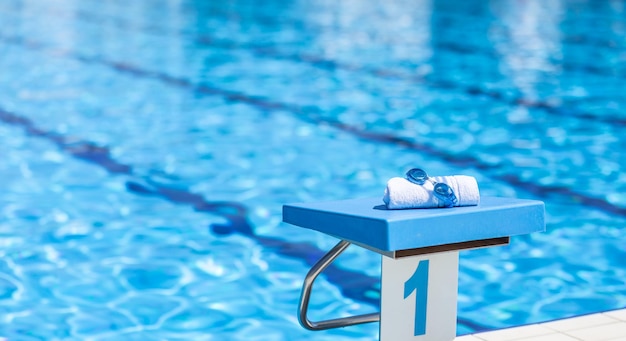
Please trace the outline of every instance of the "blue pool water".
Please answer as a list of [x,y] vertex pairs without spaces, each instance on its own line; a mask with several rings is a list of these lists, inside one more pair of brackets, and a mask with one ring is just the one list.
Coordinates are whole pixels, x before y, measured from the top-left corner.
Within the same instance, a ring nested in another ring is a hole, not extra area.
[[[547,232],[513,239],[510,246],[463,252],[460,261],[458,334],[492,329],[626,307],[626,4],[622,1],[392,1],[332,1],[56,0],[50,1],[5,0],[0,5],[0,337],[17,340],[377,340],[377,324],[313,333],[300,328],[295,315],[302,279],[312,264],[337,241],[333,238],[281,223],[282,203],[382,196],[386,180],[418,165],[432,174],[467,174],[477,177],[482,194],[537,199],[546,202]],[[377,311],[379,256],[354,246],[316,284],[310,316],[313,320]]]

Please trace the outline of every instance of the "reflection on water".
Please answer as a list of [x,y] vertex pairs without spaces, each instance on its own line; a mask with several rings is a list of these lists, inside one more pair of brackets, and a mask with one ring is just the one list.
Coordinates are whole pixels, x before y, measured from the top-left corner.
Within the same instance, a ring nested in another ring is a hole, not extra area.
[[[336,242],[333,238],[280,224],[282,203],[381,195],[386,180],[418,165],[435,174],[466,174],[478,177],[482,194],[540,199],[547,203],[548,232],[512,240],[511,246],[463,253],[459,281],[459,333],[513,325],[626,306],[624,228],[626,212],[625,66],[626,56],[624,1],[564,1],[469,2],[447,1],[217,1],[169,0],[139,1],[11,0],[0,3],[0,109],[1,201],[0,229],[5,237],[0,277],[7,288],[1,296],[8,326],[0,336],[14,336],[43,319],[39,338],[68,337],[111,339],[200,338],[207,334],[226,339],[294,340],[312,337],[294,321],[300,282],[310,263]],[[322,312],[343,316],[376,310],[379,258],[355,247],[317,287]],[[376,337],[376,325],[313,335],[320,340],[362,340]]]

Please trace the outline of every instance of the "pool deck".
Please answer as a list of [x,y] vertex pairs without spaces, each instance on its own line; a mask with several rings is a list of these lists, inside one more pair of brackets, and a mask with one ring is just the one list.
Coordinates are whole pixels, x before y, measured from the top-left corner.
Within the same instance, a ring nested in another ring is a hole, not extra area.
[[626,309],[621,309],[588,315],[529,325],[473,334],[457,337],[454,341],[510,341],[514,340],[527,341],[622,341],[626,341]]

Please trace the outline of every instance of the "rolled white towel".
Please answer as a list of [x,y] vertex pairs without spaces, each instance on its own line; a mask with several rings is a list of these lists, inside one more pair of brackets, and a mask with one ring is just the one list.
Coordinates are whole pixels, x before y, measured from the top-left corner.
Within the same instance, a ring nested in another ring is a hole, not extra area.
[[[383,199],[388,209],[430,208],[445,207],[445,203],[436,197],[433,192],[434,186],[431,181],[426,181],[422,186],[411,182],[404,178],[395,177],[388,180]],[[444,183],[451,187],[457,198],[457,204],[454,206],[474,206],[479,204],[480,200],[479,188],[476,180],[474,177],[463,175],[456,175],[452,176],[441,176],[429,177],[437,183]]]

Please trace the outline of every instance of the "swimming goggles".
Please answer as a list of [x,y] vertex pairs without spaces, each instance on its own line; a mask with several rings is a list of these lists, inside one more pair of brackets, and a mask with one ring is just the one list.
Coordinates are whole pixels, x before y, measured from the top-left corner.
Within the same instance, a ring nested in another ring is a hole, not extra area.
[[430,181],[434,186],[434,190],[433,192],[436,197],[444,203],[445,207],[451,207],[455,206],[459,202],[454,192],[450,186],[444,183],[439,183],[428,177],[427,173],[423,170],[419,168],[413,168],[406,173],[406,179],[409,181],[418,185],[423,185],[426,181]]

